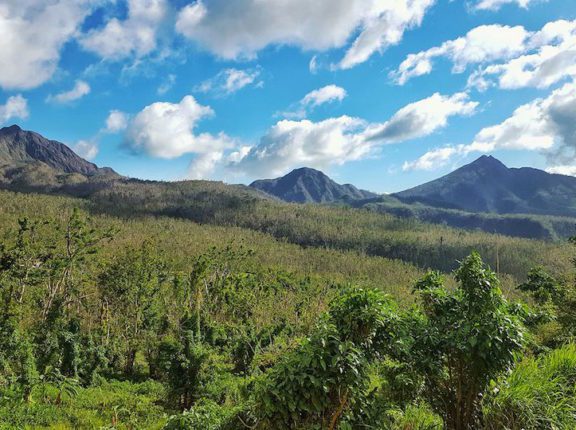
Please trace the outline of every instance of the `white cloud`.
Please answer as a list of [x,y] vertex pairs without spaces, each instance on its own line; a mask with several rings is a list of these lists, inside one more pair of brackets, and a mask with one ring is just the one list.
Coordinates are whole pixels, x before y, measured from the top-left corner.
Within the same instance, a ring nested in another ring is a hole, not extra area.
[[143,152],[154,157],[170,159],[175,158],[187,153],[204,154],[219,152],[232,145],[231,139],[222,133],[215,135],[207,133],[196,134],[195,130],[201,120],[212,116],[213,112],[210,107],[200,105],[193,97],[188,95],[178,103],[157,102],[146,107],[131,120],[126,131],[125,138],[127,145],[136,152]]
[[309,70],[311,74],[315,74],[317,73],[319,68],[317,56],[313,56],[310,61],[309,64]]
[[0,124],[8,121],[15,118],[22,119],[27,119],[29,115],[27,100],[21,95],[17,95],[9,97],[4,105],[0,105]]
[[308,120],[282,120],[272,127],[261,139],[258,145],[233,154],[233,160],[228,159],[229,167],[239,170],[253,177],[264,177],[283,174],[295,167],[304,166],[323,168],[335,164],[341,164],[369,156],[374,150],[382,145],[401,142],[426,136],[446,126],[450,116],[472,114],[477,106],[476,102],[469,101],[466,94],[460,93],[452,96],[443,96],[437,93],[428,98],[411,104],[401,109],[388,121],[382,124],[369,124],[360,119],[346,116],[315,122]]
[[[413,169],[435,167],[439,167],[447,162],[452,155],[464,155],[474,152],[486,153],[501,149],[537,151],[544,153],[547,157],[553,169],[566,169],[576,158],[576,83],[569,83],[554,91],[546,98],[537,99],[517,108],[512,115],[501,123],[481,130],[471,144],[435,149],[425,154],[416,161],[405,163],[405,169]],[[436,161],[435,166],[429,163],[429,159]]]
[[74,145],[72,149],[81,157],[87,160],[93,160],[97,155],[99,150],[98,145],[96,142],[81,140]]
[[458,149],[453,147],[445,147],[443,148],[438,148],[428,152],[416,160],[411,162],[405,162],[403,165],[403,171],[412,170],[433,170],[445,165],[454,155],[458,153]]
[[338,65],[343,69],[349,69],[368,60],[375,52],[381,52],[390,46],[398,44],[402,39],[405,29],[420,25],[427,10],[434,2],[434,0],[414,0],[410,1],[398,1],[380,2],[374,5],[376,8],[383,7],[376,16],[368,18],[364,24],[361,32]]
[[343,116],[338,118],[331,118],[317,123],[307,120],[298,121],[282,120],[272,127],[261,139],[259,144],[251,149],[241,160],[234,163],[232,167],[255,176],[282,175],[295,166],[304,166],[322,168],[335,163],[340,164],[363,157],[370,151],[370,145],[366,145],[361,134],[365,123],[357,118]]
[[80,42],[84,49],[95,53],[104,59],[113,61],[131,57],[143,57],[156,49],[159,29],[168,12],[168,6],[165,0],[127,0],[128,6],[128,15],[126,20],[122,21],[113,17],[103,28],[92,30],[82,38]]
[[88,139],[78,141],[72,148],[77,154],[85,159],[90,160],[94,159],[97,155],[99,151],[99,141],[102,136],[109,133],[118,133],[126,129],[128,125],[129,117],[126,113],[116,110],[111,110],[106,120],[106,125],[102,128],[94,135]]
[[337,101],[341,101],[348,96],[345,89],[332,84],[312,91],[307,94],[298,102],[291,105],[288,111],[279,113],[276,115],[290,119],[302,119],[306,117],[308,111],[310,111],[321,105]]
[[200,0],[185,7],[179,12],[176,25],[177,31],[224,59],[253,58],[261,50],[270,45],[290,45],[299,47],[305,50],[322,51],[346,46],[353,35],[359,33],[337,67],[348,68],[365,61],[376,52],[380,52],[390,45],[399,43],[406,29],[419,25],[425,13],[433,4],[434,0],[270,0],[265,1],[243,0]]
[[66,43],[74,38],[79,27],[91,10],[95,0],[28,0],[24,1],[16,0],[3,0],[0,4],[0,87],[7,89],[32,89],[46,82],[52,77],[58,66],[61,50]]
[[176,81],[176,75],[172,74],[167,75],[160,85],[157,90],[157,94],[159,95],[163,95],[170,91],[174,85]]
[[470,101],[467,93],[457,93],[451,96],[446,96],[437,93],[427,98],[410,104],[401,109],[388,121],[383,124],[369,127],[366,133],[369,140],[379,140],[385,143],[394,143],[426,136],[446,126],[451,116],[468,116],[473,114],[478,106],[478,102]]
[[547,173],[559,174],[569,176],[576,176],[576,165],[563,165],[559,166],[554,166],[546,169]]
[[88,83],[81,80],[77,80],[74,86],[71,90],[67,91],[54,95],[48,96],[47,101],[51,102],[60,103],[68,103],[79,99],[90,93],[91,89]]
[[452,73],[463,73],[469,65],[477,64],[481,67],[473,72],[468,80],[468,86],[482,90],[486,89],[497,84],[500,88],[509,89],[525,87],[547,87],[567,77],[576,76],[576,21],[561,20],[548,23],[538,32],[529,32],[521,26],[512,27],[497,25],[480,26],[468,32],[466,36],[446,42],[439,46],[414,54],[410,54],[390,76],[401,86],[414,77],[430,74],[433,69],[435,58],[448,58],[453,64]]
[[258,79],[260,75],[260,69],[258,68],[243,70],[229,68],[222,71],[212,78],[203,82],[194,89],[197,91],[207,93],[211,92],[218,96],[228,96],[250,85],[258,86],[262,84]]
[[326,103],[337,101],[342,101],[347,95],[346,90],[342,88],[335,85],[329,85],[310,92],[302,99],[301,104],[305,106],[316,107]]
[[196,179],[196,180],[208,178],[213,171],[217,164],[222,161],[224,155],[223,151],[216,151],[203,154],[197,155],[193,161],[190,164],[188,171],[187,179]]
[[116,110],[111,110],[106,120],[106,126],[103,132],[112,133],[117,133],[126,129],[128,125],[129,118],[127,114],[123,112]]
[[[517,5],[522,8],[528,8],[532,4],[537,2],[538,0],[478,0],[474,7],[477,10],[492,10],[492,11],[500,9],[503,5],[508,4],[513,4]],[[539,0],[541,1],[545,1],[545,0]]]
[[566,21],[562,20],[546,24],[540,31],[532,34],[527,44],[525,54],[512,59],[506,63],[490,65],[475,72],[469,77],[469,86],[478,88],[481,90],[496,84],[502,89],[514,89],[528,87],[546,88],[568,77],[576,77],[576,21]]
[[529,34],[522,26],[511,27],[498,25],[485,25],[474,28],[463,37],[445,42],[440,46],[414,54],[410,54],[391,75],[398,84],[403,85],[411,78],[431,73],[433,66],[433,59],[440,57],[445,57],[454,62],[453,73],[462,73],[468,65],[490,62],[491,61],[511,58],[524,52]]

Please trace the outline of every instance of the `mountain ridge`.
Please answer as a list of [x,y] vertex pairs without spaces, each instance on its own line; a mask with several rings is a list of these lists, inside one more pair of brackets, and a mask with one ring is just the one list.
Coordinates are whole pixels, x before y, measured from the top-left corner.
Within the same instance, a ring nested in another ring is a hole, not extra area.
[[475,212],[483,212],[501,214],[529,214],[576,217],[576,177],[554,174],[530,167],[510,168],[492,156],[486,155],[442,177],[410,189],[392,195],[405,203],[419,203],[431,206]]
[[14,166],[37,162],[43,163],[60,172],[68,174],[78,173],[89,177],[100,174],[117,174],[111,168],[100,168],[95,164],[84,159],[63,143],[54,140],[50,140],[35,132],[24,130],[17,125],[0,128],[0,165]]
[[298,203],[331,203],[344,201],[368,199],[377,196],[377,194],[364,190],[359,189],[353,185],[349,184],[338,184],[321,171],[311,168],[304,167],[293,170],[282,177],[272,179],[263,179],[252,182],[249,186],[253,188],[258,189],[287,202]]

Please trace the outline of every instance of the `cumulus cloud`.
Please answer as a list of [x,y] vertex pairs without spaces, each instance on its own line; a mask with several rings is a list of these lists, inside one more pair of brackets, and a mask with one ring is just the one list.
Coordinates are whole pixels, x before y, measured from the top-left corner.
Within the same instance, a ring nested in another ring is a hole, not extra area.
[[433,59],[443,57],[450,59],[453,63],[453,73],[460,73],[464,71],[469,64],[485,63],[491,61],[511,58],[525,51],[526,47],[525,43],[529,36],[528,32],[521,26],[484,25],[474,28],[463,37],[445,42],[441,45],[415,54],[410,54],[391,75],[398,84],[403,85],[411,78],[431,73],[433,66]]
[[576,21],[569,21],[561,20],[546,24],[540,31],[532,34],[529,40],[524,54],[501,64],[493,64],[475,71],[469,78],[469,86],[484,89],[497,84],[502,89],[514,89],[526,87],[546,88],[568,77],[576,77]]
[[231,166],[255,176],[282,175],[295,166],[306,166],[322,168],[335,163],[342,164],[348,161],[359,159],[370,151],[370,145],[365,144],[362,134],[364,122],[357,118],[343,116],[338,118],[331,118],[317,123],[307,120],[296,121],[282,120],[272,127],[261,139],[259,144],[251,149],[247,154]]
[[71,90],[67,91],[54,95],[48,96],[47,101],[51,102],[60,103],[68,103],[79,99],[90,93],[91,89],[88,83],[81,80],[77,80],[74,86]]
[[310,92],[302,99],[301,104],[305,106],[316,107],[326,103],[329,103],[335,101],[342,101],[347,95],[346,90],[342,88],[335,85],[329,85]]
[[157,102],[146,107],[130,120],[125,135],[126,144],[133,150],[137,152],[142,152],[154,157],[169,159],[178,157],[186,153],[205,154],[219,152],[228,147],[232,144],[231,139],[222,133],[215,135],[204,133],[194,133],[200,121],[215,114],[209,106],[200,105],[193,97],[188,95],[178,103]]
[[278,116],[282,116],[289,119],[302,119],[306,117],[307,112],[312,110],[321,105],[338,101],[342,101],[347,95],[346,89],[332,84],[312,91],[307,94],[298,102],[292,105],[291,106],[288,111],[278,114]]
[[554,91],[546,98],[540,98],[517,108],[511,116],[499,124],[482,129],[476,136],[473,142],[469,144],[432,150],[413,162],[408,162],[404,164],[405,170],[438,167],[447,162],[453,155],[466,155],[473,152],[486,153],[501,149],[539,151],[546,155],[551,168],[567,172],[570,165],[576,158],[576,83],[569,83]]
[[262,81],[258,81],[260,74],[260,69],[258,68],[243,70],[229,68],[222,71],[212,78],[203,82],[195,88],[196,91],[206,93],[211,93],[221,97],[230,95],[248,86],[253,85],[258,86],[262,84]]
[[[477,10],[490,10],[492,11],[500,9],[503,5],[510,4],[514,4],[522,8],[528,8],[531,4],[535,3],[540,0],[478,0],[474,7]],[[542,0],[540,1],[546,1]]]
[[7,89],[32,89],[46,82],[52,77],[58,66],[61,50],[66,43],[74,38],[80,25],[91,11],[96,0],[28,0],[24,1],[14,0],[3,0],[0,4],[0,87]]
[[446,126],[450,117],[455,115],[468,116],[473,114],[478,106],[477,102],[469,100],[468,93],[457,93],[451,96],[446,96],[436,93],[425,99],[409,104],[401,109],[388,121],[381,125],[370,127],[367,131],[367,139],[372,140],[378,140],[388,143],[394,143],[426,136]]
[[297,166],[306,166],[320,168],[335,164],[342,164],[369,156],[374,150],[382,145],[401,142],[426,136],[446,126],[450,116],[472,114],[477,106],[476,102],[469,101],[466,94],[460,93],[452,96],[445,96],[438,94],[406,106],[398,111],[390,120],[380,124],[370,124],[360,119],[346,116],[315,122],[308,120],[281,120],[262,137],[259,144],[249,149],[244,148],[243,153],[233,153],[234,160],[229,162],[229,167],[257,177],[280,175]]
[[74,145],[72,149],[81,157],[87,160],[93,160],[97,155],[99,151],[98,145],[96,142],[84,140],[81,140]]
[[103,28],[92,30],[79,40],[83,48],[98,55],[103,59],[115,61],[131,57],[143,57],[156,49],[158,33],[161,24],[168,14],[168,6],[166,0],[127,0],[128,6],[128,17],[123,21],[113,17]]
[[198,155],[197,155],[193,161],[189,165],[187,179],[193,179],[197,180],[201,179],[205,179],[209,177],[218,163],[223,159],[224,155],[223,151],[216,151]]
[[322,51],[346,46],[353,35],[357,34],[337,68],[349,68],[365,61],[374,53],[382,51],[391,45],[399,43],[406,29],[419,25],[428,9],[432,6],[435,0],[398,0],[392,1],[370,0],[294,0],[269,0],[265,2],[250,0],[200,0],[185,7],[179,12],[176,25],[177,31],[220,57],[227,59],[253,58],[261,50],[270,45],[290,45],[299,47],[305,50]]
[[409,79],[431,73],[436,59],[444,57],[453,63],[452,73],[462,73],[471,65],[477,65],[481,67],[473,72],[468,80],[468,86],[483,90],[495,85],[507,89],[526,87],[547,87],[569,76],[576,76],[576,21],[561,20],[548,23],[538,32],[530,32],[521,26],[512,27],[499,25],[487,25],[478,27],[468,32],[466,36],[446,42],[439,46],[414,54],[410,54],[390,76],[398,85],[404,85]]
[[0,124],[4,123],[12,119],[18,118],[19,119],[27,119],[29,115],[27,100],[21,95],[18,95],[9,97],[4,105],[0,105]]
[[111,110],[106,120],[106,128],[102,131],[109,133],[117,133],[126,129],[128,124],[129,116],[125,113],[118,110]]

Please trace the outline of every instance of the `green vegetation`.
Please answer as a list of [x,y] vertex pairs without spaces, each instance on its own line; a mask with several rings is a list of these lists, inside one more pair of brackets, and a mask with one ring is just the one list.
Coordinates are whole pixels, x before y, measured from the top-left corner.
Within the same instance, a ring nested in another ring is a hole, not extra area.
[[461,210],[430,206],[415,202],[408,204],[390,196],[386,196],[375,199],[353,202],[352,206],[370,210],[383,214],[434,224],[448,225],[452,227],[470,230],[481,231],[515,237],[521,237],[533,239],[559,241],[571,237],[574,233],[576,222],[576,218],[570,217],[520,214],[499,214],[484,212],[468,212]]
[[198,223],[225,226],[235,226],[265,233],[278,239],[306,247],[327,248],[357,252],[370,256],[377,256],[404,261],[425,269],[431,268],[448,272],[456,269],[459,261],[476,249],[487,262],[499,272],[522,278],[532,266],[538,263],[545,265],[554,273],[567,273],[567,244],[550,243],[455,229],[437,225],[424,224],[413,219],[405,219],[353,208],[290,204],[263,199],[256,191],[243,187],[228,186],[220,183],[196,181],[175,183],[166,183],[130,181],[98,191],[90,198],[93,211],[132,218],[137,215],[167,216],[191,220]]
[[[425,225],[356,209],[289,205],[261,198],[252,191],[210,184],[195,187],[157,184],[157,195],[140,194],[139,182],[110,194],[110,187],[88,200],[0,192],[0,428],[179,429],[428,429],[570,429],[574,427],[576,351],[572,345],[576,323],[573,313],[576,290],[571,245],[510,238]],[[480,256],[498,271],[490,270]]]

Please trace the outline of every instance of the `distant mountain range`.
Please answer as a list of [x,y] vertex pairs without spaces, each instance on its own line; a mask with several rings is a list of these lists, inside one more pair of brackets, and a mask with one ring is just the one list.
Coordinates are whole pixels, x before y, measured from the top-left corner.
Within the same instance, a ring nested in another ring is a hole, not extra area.
[[311,168],[299,168],[280,178],[254,181],[250,186],[267,193],[287,202],[306,203],[330,203],[340,201],[347,201],[369,199],[377,196],[377,194],[367,191],[361,190],[350,184],[340,185],[334,181],[322,172]]
[[12,126],[0,129],[0,188],[16,191],[65,194],[89,199],[101,210],[117,208],[119,204],[130,208],[130,213],[165,215],[188,218],[200,222],[208,222],[224,215],[218,211],[232,212],[249,210],[256,202],[264,200],[280,200],[293,203],[339,204],[421,221],[514,236],[543,239],[557,239],[574,235],[576,223],[576,177],[550,174],[533,168],[510,169],[492,156],[485,156],[441,178],[408,190],[391,195],[379,195],[348,184],[340,185],[318,170],[307,168],[297,169],[280,178],[256,181],[249,186],[229,185],[206,181],[185,181],[174,183],[138,180],[120,176],[110,168],[101,168],[83,159],[62,143],[46,139],[38,134]]
[[418,204],[431,207],[457,210],[476,213],[509,214],[526,214],[576,217],[576,177],[552,174],[534,168],[509,168],[492,156],[482,156],[473,162],[458,169],[443,177],[408,190],[385,196],[358,189],[352,185],[339,185],[321,172],[310,168],[302,168],[294,170],[281,178],[255,181],[250,186],[268,193],[287,202],[312,203],[330,203],[342,201],[353,202],[354,206],[382,201],[389,203]]
[[483,156],[473,162],[464,166],[441,178],[393,195],[405,203],[421,203],[429,206],[463,210],[470,212],[483,212],[503,214],[532,214],[576,217],[576,177],[553,174],[533,168],[509,168],[492,156]]

